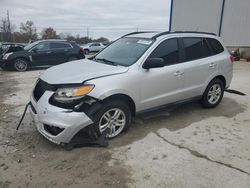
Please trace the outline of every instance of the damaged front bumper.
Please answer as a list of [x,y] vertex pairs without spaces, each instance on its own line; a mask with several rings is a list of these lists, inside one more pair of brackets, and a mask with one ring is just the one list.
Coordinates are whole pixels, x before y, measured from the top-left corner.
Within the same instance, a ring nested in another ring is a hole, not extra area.
[[90,125],[94,122],[83,112],[76,112],[70,109],[66,109],[54,106],[49,103],[49,100],[54,93],[53,91],[46,91],[37,102],[34,98],[32,94],[31,99],[31,105],[29,109],[36,126],[37,130],[46,138],[52,142],[58,144],[66,144],[70,142],[77,133],[89,125]]

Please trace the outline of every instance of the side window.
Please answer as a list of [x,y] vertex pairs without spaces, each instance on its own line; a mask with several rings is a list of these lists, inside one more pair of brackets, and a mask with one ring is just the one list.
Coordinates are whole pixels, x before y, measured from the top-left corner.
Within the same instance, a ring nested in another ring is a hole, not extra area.
[[50,44],[50,48],[53,49],[59,49],[70,48],[71,46],[70,45],[65,43],[51,42]]
[[164,41],[156,47],[156,48],[151,54],[149,58],[163,58],[167,66],[168,65],[175,64],[179,62],[179,56],[178,43],[177,39],[169,39]]
[[204,57],[203,53],[203,49],[202,40],[201,38],[183,38],[183,42],[185,54],[185,61],[190,61],[202,58],[203,57]]
[[208,42],[212,50],[214,55],[217,54],[218,54],[224,51],[224,49],[220,42],[218,40],[211,38],[206,38],[206,39]]
[[35,50],[40,51],[44,51],[49,50],[49,43],[47,42],[42,42],[38,44],[34,47]]
[[207,57],[212,55],[211,49],[210,49],[208,44],[206,40],[204,39],[202,39],[203,51],[203,57]]

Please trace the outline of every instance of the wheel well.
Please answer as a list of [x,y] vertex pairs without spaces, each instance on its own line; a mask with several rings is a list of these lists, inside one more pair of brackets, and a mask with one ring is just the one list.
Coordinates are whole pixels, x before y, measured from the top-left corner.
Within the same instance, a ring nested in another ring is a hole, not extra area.
[[212,80],[217,79],[219,79],[223,82],[224,86],[225,89],[226,85],[226,80],[224,76],[220,75],[218,76],[217,76]]
[[116,100],[121,100],[125,102],[126,102],[126,105],[127,103],[131,111],[131,114],[134,116],[136,112],[136,109],[135,104],[132,98],[127,95],[123,94],[114,94],[116,95],[112,95],[104,99],[104,101],[118,99]]
[[69,59],[73,57],[79,59],[77,55],[71,55],[67,58]]
[[30,59],[26,57],[18,57],[14,59],[16,60],[15,61],[18,59],[23,59],[26,60],[30,65]]

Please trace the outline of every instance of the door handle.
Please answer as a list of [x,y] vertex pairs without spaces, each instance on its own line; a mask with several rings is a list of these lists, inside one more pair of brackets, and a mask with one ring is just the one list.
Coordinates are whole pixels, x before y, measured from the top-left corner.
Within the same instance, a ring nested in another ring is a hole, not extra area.
[[215,63],[210,63],[209,66],[211,68],[215,68],[217,64]]
[[176,71],[174,74],[174,76],[180,76],[184,75],[184,72],[180,71]]
[[48,51],[47,54],[50,54],[51,52],[52,51]]

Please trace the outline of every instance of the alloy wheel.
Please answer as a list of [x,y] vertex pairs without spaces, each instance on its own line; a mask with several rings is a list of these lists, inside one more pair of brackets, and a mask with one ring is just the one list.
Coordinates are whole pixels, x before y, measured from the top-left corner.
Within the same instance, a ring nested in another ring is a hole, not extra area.
[[18,59],[17,61],[16,59],[14,66],[17,71],[23,71],[27,70],[27,66],[28,66],[26,61],[22,59]]
[[222,90],[220,84],[216,83],[217,84],[212,85],[208,92],[207,98],[209,103],[212,104],[216,104],[220,99],[222,92]]
[[121,109],[117,108],[113,108],[104,113],[100,119],[99,124],[99,129],[101,133],[107,128],[111,129],[110,130],[110,133],[108,134],[107,135],[108,138],[113,138],[122,132],[126,124],[126,116],[124,112]]

